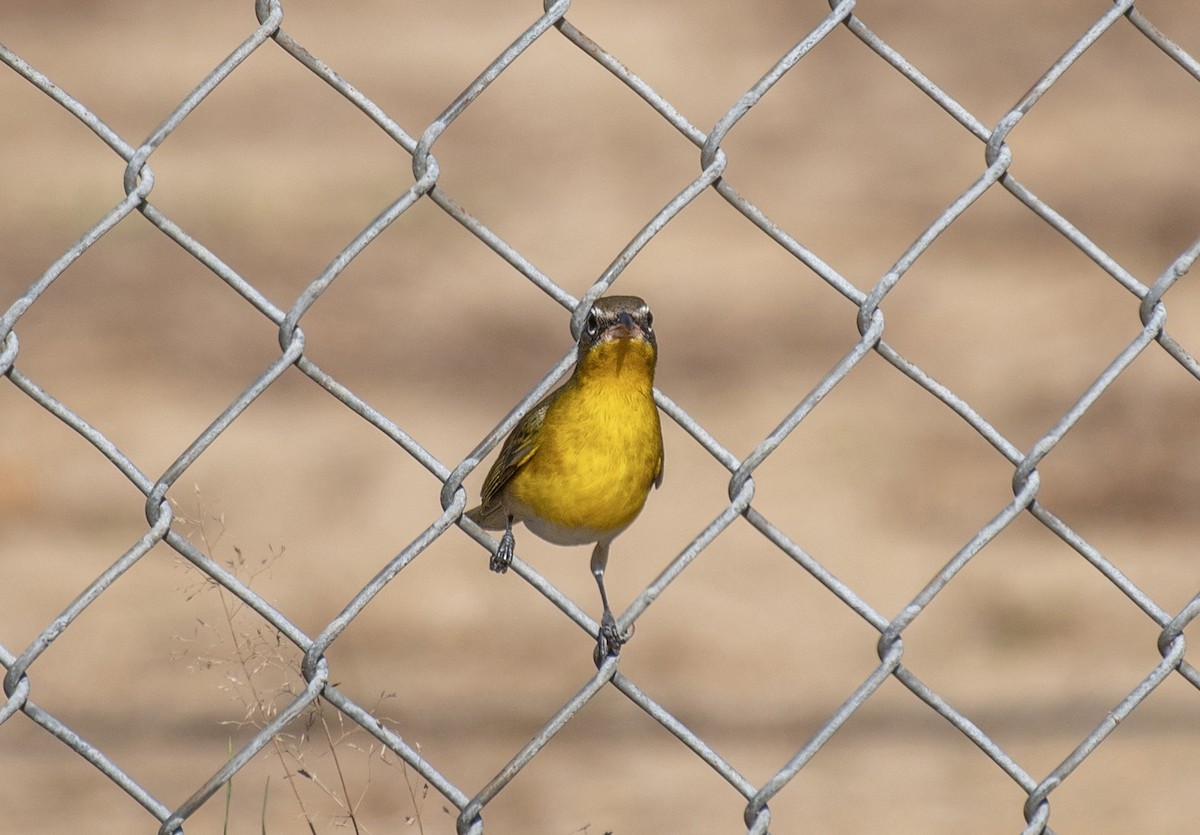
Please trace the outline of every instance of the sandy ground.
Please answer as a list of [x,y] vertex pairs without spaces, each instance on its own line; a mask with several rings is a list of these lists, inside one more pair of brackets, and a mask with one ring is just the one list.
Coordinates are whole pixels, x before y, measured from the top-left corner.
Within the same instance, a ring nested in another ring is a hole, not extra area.
[[[308,356],[453,468],[570,348],[565,311],[426,199],[381,234],[302,319]],[[399,447],[292,368],[253,405],[171,488],[180,531],[234,571],[311,636],[440,514],[439,482]],[[88,609],[31,668],[32,699],[114,760],[166,807],[176,808],[301,687],[297,652],[165,546],[157,546]],[[393,580],[328,650],[332,682],[386,721],[468,796],[478,792],[592,675],[591,640],[516,575],[490,575],[482,549],[452,529]],[[251,56],[152,156],[154,204],[284,310],[358,232],[412,184],[410,155],[271,42]],[[137,214],[89,249],[18,322],[18,369],[99,429],[153,480],[279,355],[276,327]],[[700,171],[698,149],[554,30],[516,62],[434,145],[444,191],[571,294],[581,295],[644,224]],[[884,617],[893,618],[1012,497],[1013,466],[950,410],[871,353],[755,472],[755,507]],[[1029,515],[1022,515],[966,567],[904,633],[906,667],[977,724],[1037,781],[1052,771],[1156,667],[1158,626],[1087,562]],[[875,668],[878,632],[741,519],[713,542],[641,618],[619,669],[757,786],[781,769]],[[883,301],[888,343],[960,396],[1019,448],[1027,451],[1139,333],[1138,299],[998,186],[936,242]],[[727,182],[864,292],[985,168],[983,145],[840,26],[729,134]],[[856,307],[710,192],[701,195],[635,258],[615,286],[652,302],[661,348],[658,386],[733,454],[744,458],[857,344]],[[1024,118],[1010,137],[1014,175],[1148,286],[1200,235],[1200,85],[1123,19]],[[1197,593],[1197,380],[1152,344],[1042,463],[1040,499],[1172,615]],[[1020,832],[1025,793],[973,744],[892,678],[771,802],[775,833]],[[0,388],[0,645],[15,655],[146,531],[142,495],[93,448],[7,381]],[[489,833],[744,832],[741,795],[619,692],[605,688],[484,811]],[[137,145],[255,26],[250,1],[203,3],[5,3],[0,40]],[[191,832],[306,832],[454,832],[448,801],[328,707],[301,720],[235,778],[228,816],[220,793],[188,821]],[[539,3],[321,3],[287,2],[285,29],[415,136],[539,14]],[[580,2],[568,17],[705,131],[829,10],[824,3]],[[82,125],[13,72],[0,73],[0,309],[6,308],[121,197],[124,163]],[[986,125],[993,126],[1110,5],[1102,0],[863,3],[858,16]],[[1197,692],[1172,675],[1050,797],[1056,833],[1176,832],[1200,815]],[[21,714],[0,726],[0,832],[156,832],[156,821],[98,771]],[[608,588],[621,610],[727,506],[729,473],[668,420],[666,482],[614,549]],[[593,616],[599,608],[583,549],[563,550],[523,535],[520,555]],[[1200,54],[1200,7],[1162,0],[1137,7],[1193,55]],[[1185,278],[1166,295],[1169,331],[1194,355],[1200,347],[1200,297]]]

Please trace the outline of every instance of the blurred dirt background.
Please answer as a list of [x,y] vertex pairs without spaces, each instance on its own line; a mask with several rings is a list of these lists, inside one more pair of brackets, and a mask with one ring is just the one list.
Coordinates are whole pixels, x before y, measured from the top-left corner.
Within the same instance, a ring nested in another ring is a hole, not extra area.
[[[309,356],[452,468],[569,349],[568,315],[428,200],[397,220],[341,275],[303,321]],[[251,406],[171,490],[181,529],[312,636],[440,513],[439,483],[394,444],[293,369]],[[31,668],[31,698],[105,752],[167,807],[176,808],[300,686],[297,653],[161,545],[98,599]],[[285,310],[352,238],[413,182],[409,156],[324,83],[267,42],[153,154],[153,203]],[[333,681],[388,722],[468,795],[488,782],[592,673],[591,640],[515,575],[492,576],[476,543],[452,529],[402,572],[329,649]],[[614,78],[552,30],[535,44],[434,145],[444,190],[556,282],[580,296],[642,225],[699,172],[699,152]],[[153,479],[279,354],[275,327],[136,213],[77,261],[18,322],[18,368],[104,433]],[[1011,497],[1012,467],[958,417],[871,354],[756,472],[756,507],[881,613],[892,618]],[[987,732],[1036,780],[1053,770],[1158,663],[1157,626],[1085,560],[1026,515],[982,551],[905,633],[905,665]],[[982,144],[840,26],[751,111],[725,142],[732,185],[864,291],[985,168]],[[642,617],[620,668],[757,785],[768,780],[877,666],[875,631],[741,520],[715,541]],[[888,340],[1027,450],[1139,332],[1138,300],[998,186],[936,242],[884,301]],[[662,347],[658,386],[737,456],[745,456],[857,342],[856,308],[710,192],[701,196],[633,261],[614,288],[651,301]],[[1148,285],[1200,234],[1200,85],[1123,19],[1057,83],[1012,134],[1013,174]],[[1152,345],[1043,462],[1041,499],[1171,614],[1199,591],[1197,381]],[[966,739],[891,679],[771,803],[775,833],[1020,832],[1024,792]],[[19,654],[84,587],[144,534],[143,497],[90,445],[9,384],[0,385],[0,646]],[[741,796],[613,688],[585,708],[485,811],[489,833],[743,832]],[[252,2],[17,2],[0,9],[0,40],[137,145],[256,26]],[[540,11],[539,3],[287,1],[284,28],[416,136]],[[220,793],[187,823],[192,832],[304,832],[454,832],[447,801],[327,709],[298,723],[235,778],[228,815]],[[705,131],[829,10],[825,3],[579,0],[568,17]],[[123,162],[80,123],[13,72],[0,71],[0,307],[5,309],[122,196]],[[1110,5],[1103,0],[862,2],[857,15],[987,125],[993,125]],[[1200,816],[1200,697],[1173,675],[1050,798],[1057,833],[1173,832]],[[0,831],[153,833],[158,823],[85,761],[19,713],[0,727]],[[666,482],[614,549],[608,589],[621,610],[726,506],[728,473],[668,420]],[[599,609],[585,549],[560,550],[524,534],[520,555],[591,613]],[[1137,6],[1193,55],[1200,55],[1200,6],[1163,0]],[[1167,293],[1168,328],[1194,355],[1200,348],[1200,298],[1189,277]]]

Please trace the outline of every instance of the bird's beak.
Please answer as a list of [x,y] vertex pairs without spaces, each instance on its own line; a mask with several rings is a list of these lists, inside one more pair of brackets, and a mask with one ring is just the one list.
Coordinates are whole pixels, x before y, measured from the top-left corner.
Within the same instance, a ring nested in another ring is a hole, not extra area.
[[629,313],[624,311],[618,313],[616,323],[610,326],[609,331],[614,338],[644,338],[645,335]]

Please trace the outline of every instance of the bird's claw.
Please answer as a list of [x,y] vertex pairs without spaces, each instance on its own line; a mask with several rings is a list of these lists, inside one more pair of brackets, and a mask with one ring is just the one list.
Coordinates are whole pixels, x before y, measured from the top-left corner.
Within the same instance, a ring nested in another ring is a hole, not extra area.
[[497,548],[490,558],[489,566],[491,571],[502,574],[506,572],[511,565],[515,550],[515,539],[510,528],[503,533]]
[[622,646],[627,640],[629,636],[620,632],[616,621],[611,612],[606,610],[603,615],[599,629],[595,654],[595,660],[598,667],[607,657],[619,655]]

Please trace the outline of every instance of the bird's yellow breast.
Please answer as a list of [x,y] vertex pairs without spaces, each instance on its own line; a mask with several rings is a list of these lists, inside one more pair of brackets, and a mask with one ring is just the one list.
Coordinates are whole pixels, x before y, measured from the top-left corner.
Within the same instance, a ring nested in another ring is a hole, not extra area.
[[[649,490],[661,473],[663,452],[659,416],[653,400],[654,347],[641,340],[621,340],[595,345],[581,361],[572,380],[550,406],[538,434],[537,450],[509,484],[510,495],[545,524],[561,530],[537,531],[550,540],[583,542],[618,532],[630,524],[642,509]],[[526,525],[537,530],[537,522],[526,517]]]

